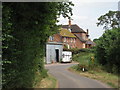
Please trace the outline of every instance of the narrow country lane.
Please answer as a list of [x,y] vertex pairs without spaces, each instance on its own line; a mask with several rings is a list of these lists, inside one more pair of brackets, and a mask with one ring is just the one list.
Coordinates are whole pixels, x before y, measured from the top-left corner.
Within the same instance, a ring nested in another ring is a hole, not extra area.
[[110,88],[110,87],[96,80],[90,79],[79,75],[71,72],[67,70],[67,69],[73,65],[74,65],[76,64],[69,63],[65,64],[67,63],[63,64],[51,64],[45,65],[46,69],[48,69],[50,74],[51,74],[58,80],[59,84],[59,88]]

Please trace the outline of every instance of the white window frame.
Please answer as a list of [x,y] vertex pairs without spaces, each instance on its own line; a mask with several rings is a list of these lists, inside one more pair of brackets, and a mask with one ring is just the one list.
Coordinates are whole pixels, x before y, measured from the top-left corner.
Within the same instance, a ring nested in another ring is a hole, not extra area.
[[64,37],[64,42],[66,42],[66,37]]
[[74,39],[74,44],[76,41],[74,37]]
[[85,44],[83,42],[83,48],[85,48]]
[[50,41],[53,41],[54,39],[53,35],[52,37],[51,35],[49,38]]

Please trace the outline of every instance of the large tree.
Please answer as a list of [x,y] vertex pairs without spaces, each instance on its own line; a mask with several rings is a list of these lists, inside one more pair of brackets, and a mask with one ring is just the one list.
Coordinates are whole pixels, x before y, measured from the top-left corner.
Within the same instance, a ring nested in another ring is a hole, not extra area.
[[2,45],[3,49],[3,69],[2,67],[3,74],[2,72],[3,77],[2,80],[3,84],[3,88],[14,88],[29,87],[33,87],[35,83],[37,73],[38,74],[39,74],[41,78],[44,77],[45,77],[44,62],[43,63],[44,58],[45,48],[45,44],[49,36],[56,32],[58,27],[57,27],[56,23],[57,21],[57,17],[62,14],[65,18],[66,17],[70,18],[70,15],[72,15],[72,11],[71,6],[74,5],[70,2],[55,2],[33,3],[28,3],[24,2],[24,3],[13,2],[11,3],[3,3],[2,16],[3,16],[2,21],[3,28],[2,26],[3,36],[2,34],[3,41]]
[[115,28],[119,28],[120,26],[120,11],[110,11],[104,15],[103,15],[98,18],[99,23],[98,21],[97,26],[103,26],[103,27],[105,30]]

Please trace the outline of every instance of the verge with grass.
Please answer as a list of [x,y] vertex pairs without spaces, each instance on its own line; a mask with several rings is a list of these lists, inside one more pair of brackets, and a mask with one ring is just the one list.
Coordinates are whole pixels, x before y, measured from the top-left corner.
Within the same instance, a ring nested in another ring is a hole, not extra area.
[[41,81],[36,84],[34,88],[58,88],[58,82],[53,76],[49,75],[47,77],[42,79]]
[[[77,65],[75,65],[69,68],[69,71],[71,71],[86,77],[98,80],[104,83],[105,83],[110,86],[114,88],[119,88],[120,86],[118,84],[119,80],[118,79],[118,75],[112,74],[105,71],[102,67],[103,66],[101,66],[98,64],[97,64],[96,60],[94,60],[92,61],[91,57],[94,57],[94,53],[90,53],[84,52],[83,53],[79,53],[79,54],[73,56],[73,60],[79,62],[79,64]],[[84,72],[83,70],[84,67]]]

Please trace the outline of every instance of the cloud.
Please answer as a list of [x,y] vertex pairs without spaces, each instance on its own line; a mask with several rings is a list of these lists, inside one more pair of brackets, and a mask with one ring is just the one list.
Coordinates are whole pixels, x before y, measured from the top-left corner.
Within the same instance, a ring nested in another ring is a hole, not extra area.
[[77,19],[81,20],[85,20],[89,18],[86,16],[73,15],[72,18],[74,20],[79,20]]

